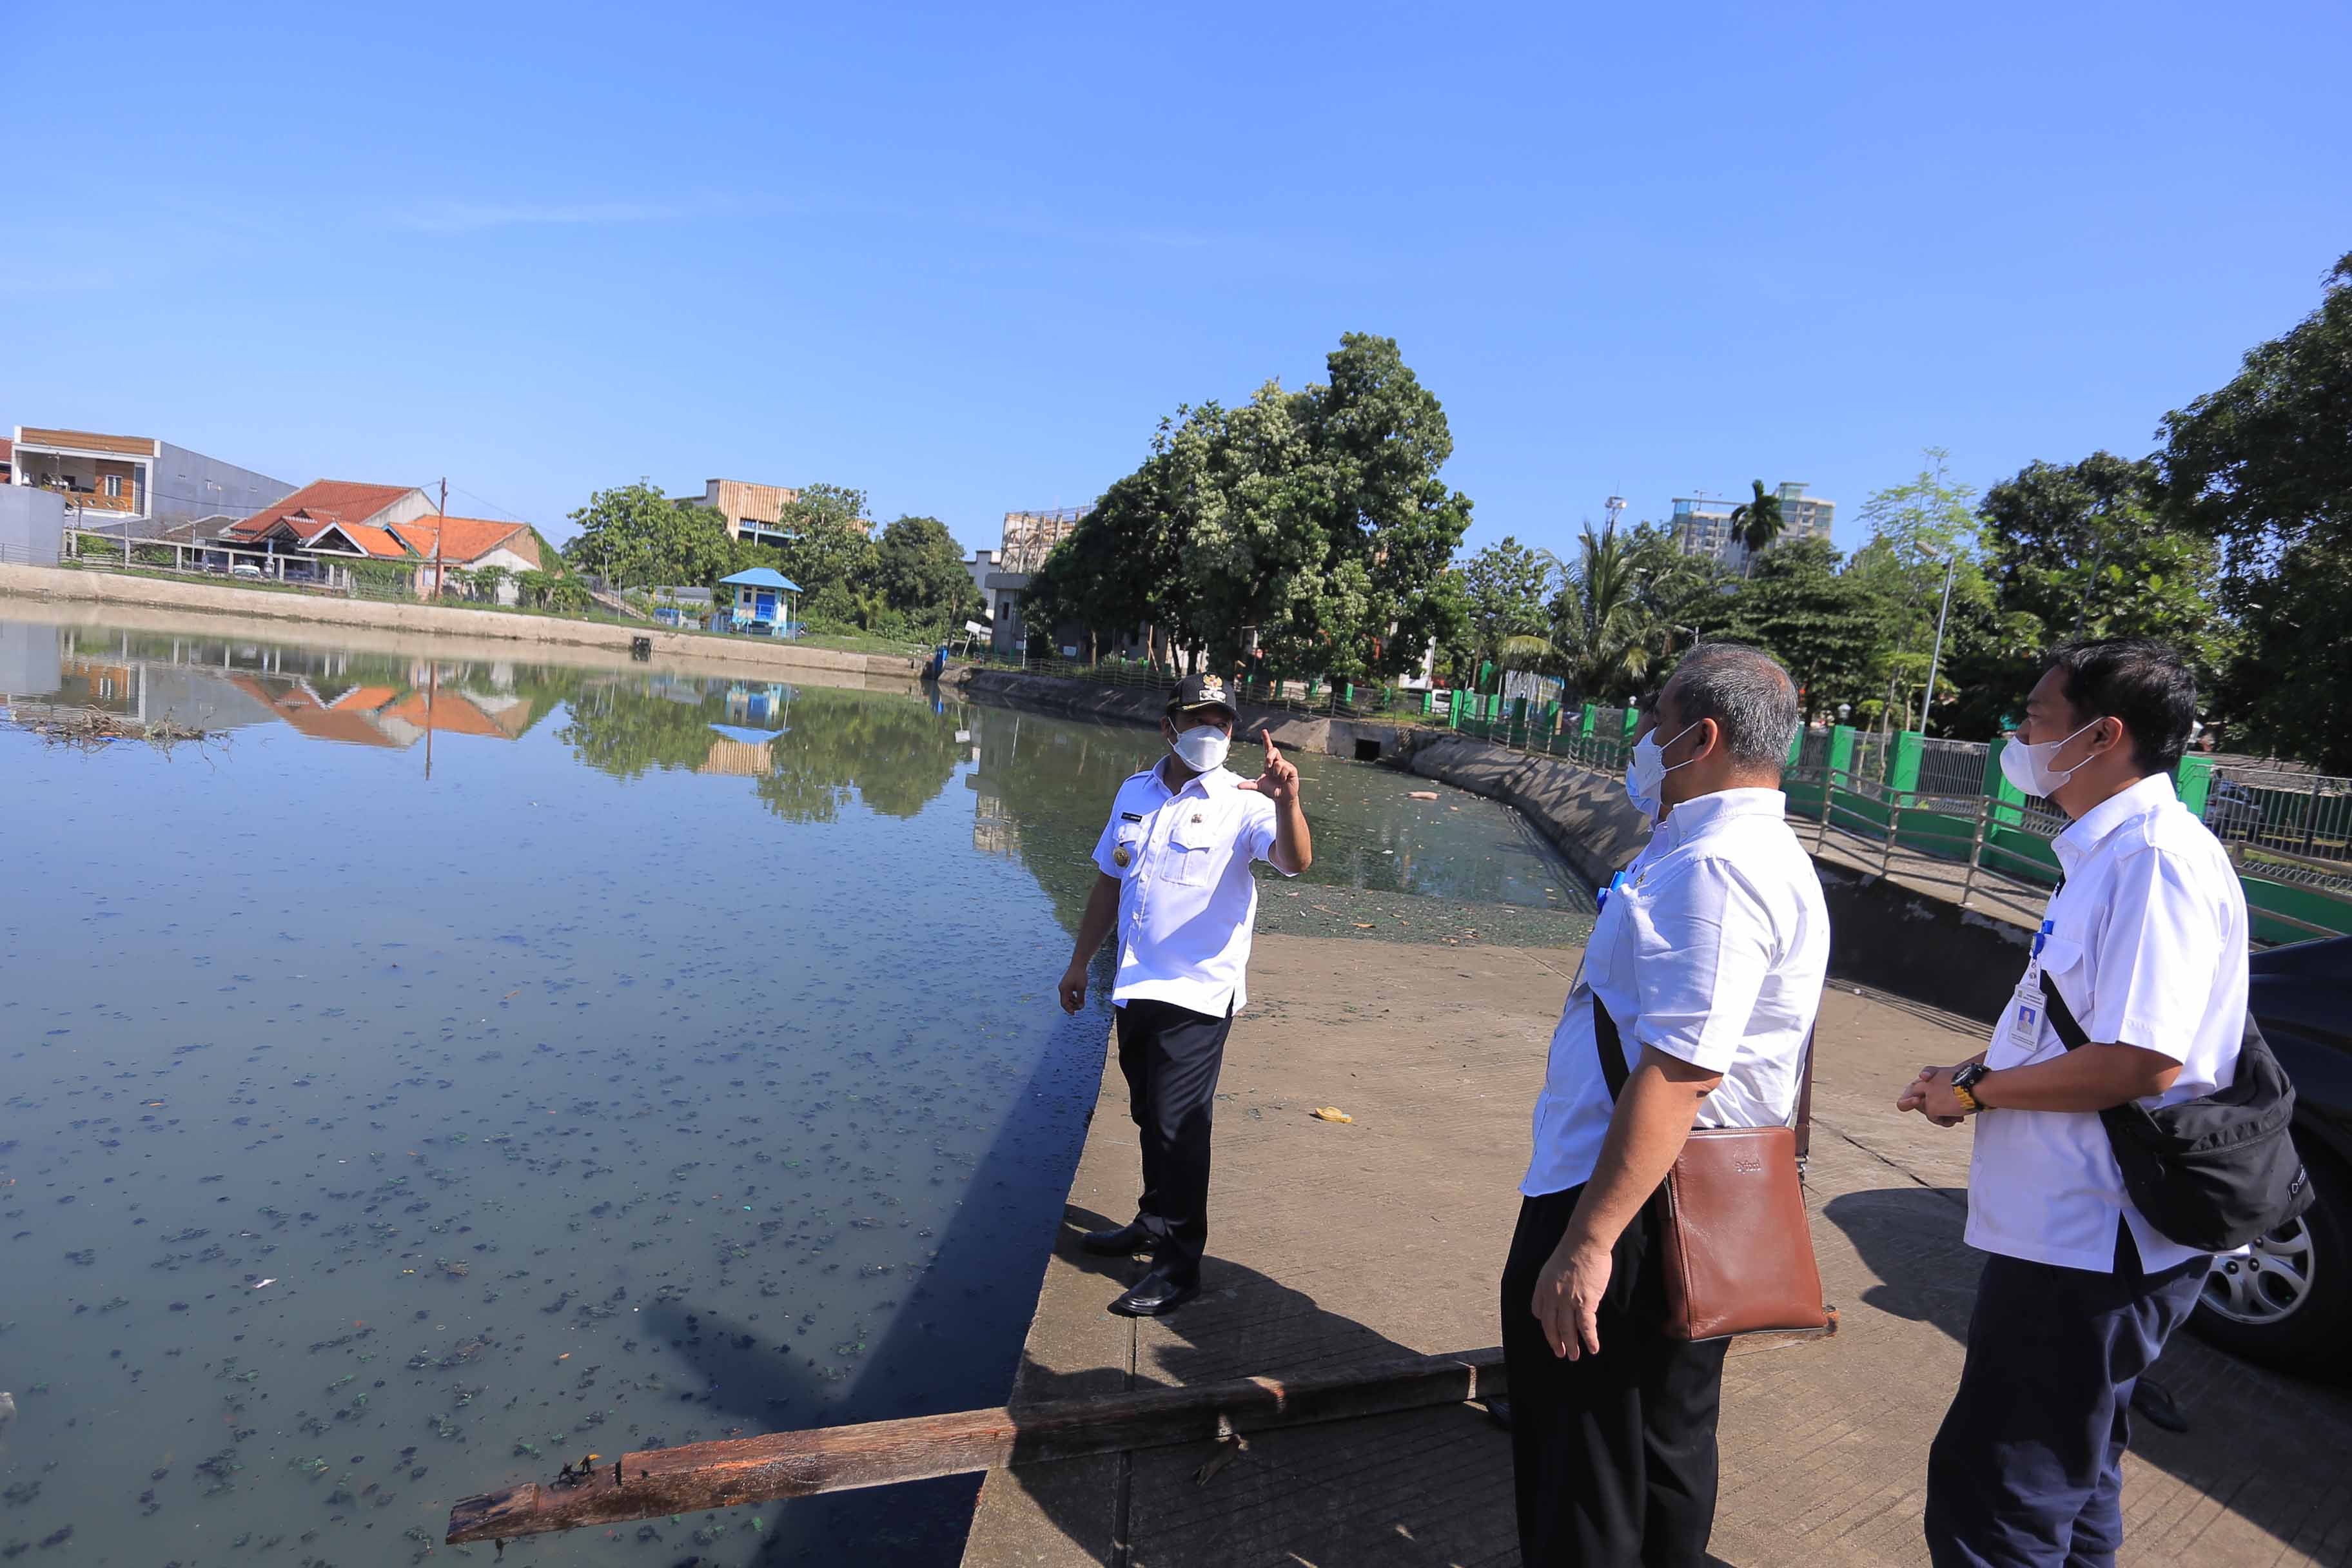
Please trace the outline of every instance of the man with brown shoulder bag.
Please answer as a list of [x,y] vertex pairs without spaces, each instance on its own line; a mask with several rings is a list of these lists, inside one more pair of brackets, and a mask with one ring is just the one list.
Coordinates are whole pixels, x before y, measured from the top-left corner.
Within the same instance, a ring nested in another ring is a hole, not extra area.
[[1501,1289],[1521,1552],[1528,1568],[1696,1568],[1706,1562],[1718,1480],[1716,1438],[1724,1354],[1731,1333],[1751,1329],[1819,1329],[1825,1321],[1799,1187],[1793,1129],[1830,949],[1827,910],[1812,864],[1786,824],[1780,771],[1799,724],[1799,696],[1785,669],[1754,647],[1706,643],[1684,658],[1645,718],[1626,784],[1635,805],[1662,820],[1650,845],[1609,890],[1552,1043],[1520,1214]]

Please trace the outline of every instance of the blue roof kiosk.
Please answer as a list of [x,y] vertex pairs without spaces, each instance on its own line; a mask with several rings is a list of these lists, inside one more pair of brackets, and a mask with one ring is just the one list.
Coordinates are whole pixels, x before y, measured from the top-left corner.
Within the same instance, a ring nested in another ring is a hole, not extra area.
[[729,609],[732,630],[756,635],[797,637],[801,631],[795,606],[800,586],[772,568],[756,567],[721,579],[719,585],[731,588],[733,598]]

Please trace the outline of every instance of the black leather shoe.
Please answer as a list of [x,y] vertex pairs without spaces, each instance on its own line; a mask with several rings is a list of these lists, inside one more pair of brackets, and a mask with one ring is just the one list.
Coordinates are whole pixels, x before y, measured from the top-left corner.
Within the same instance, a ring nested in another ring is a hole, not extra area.
[[1081,1246],[1087,1252],[1107,1256],[1128,1256],[1140,1252],[1156,1252],[1160,1239],[1139,1221],[1118,1228],[1086,1233],[1081,1239]]
[[1132,1317],[1156,1317],[1171,1313],[1200,1294],[1199,1281],[1178,1282],[1162,1268],[1155,1268],[1139,1283],[1111,1303],[1109,1310],[1113,1312]]

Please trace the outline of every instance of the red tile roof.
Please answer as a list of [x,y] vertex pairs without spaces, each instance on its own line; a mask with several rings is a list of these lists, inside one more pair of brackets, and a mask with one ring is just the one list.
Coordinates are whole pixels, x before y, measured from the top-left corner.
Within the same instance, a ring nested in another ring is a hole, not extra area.
[[527,523],[453,516],[429,516],[393,525],[393,530],[416,554],[429,562],[435,555],[436,533],[439,537],[444,564],[462,567],[502,547],[536,567],[542,565],[536,538]]
[[414,691],[384,713],[385,719],[404,721],[421,731],[428,728],[443,733],[465,734],[515,740],[529,721],[530,704],[518,702],[499,715],[492,715],[461,693],[444,690],[432,701],[425,693]]
[[404,561],[412,559],[407,549],[390,530],[339,521],[320,524],[316,530],[305,533],[302,542],[306,547],[316,548],[321,537],[331,531],[350,541],[372,559]]
[[232,526],[227,532],[243,538],[258,539],[279,521],[288,521],[304,540],[330,522],[365,522],[415,490],[414,486],[372,484],[320,479],[302,487],[282,500]]

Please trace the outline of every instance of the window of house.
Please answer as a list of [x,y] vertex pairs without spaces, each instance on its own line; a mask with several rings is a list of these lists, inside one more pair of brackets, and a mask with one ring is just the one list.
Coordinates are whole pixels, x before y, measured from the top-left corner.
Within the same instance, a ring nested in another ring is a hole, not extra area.
[[105,476],[105,494],[111,499],[119,499],[122,493],[122,480],[121,476],[115,475]]

